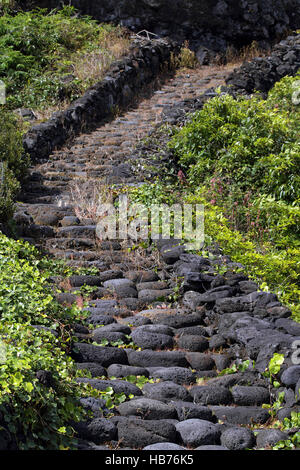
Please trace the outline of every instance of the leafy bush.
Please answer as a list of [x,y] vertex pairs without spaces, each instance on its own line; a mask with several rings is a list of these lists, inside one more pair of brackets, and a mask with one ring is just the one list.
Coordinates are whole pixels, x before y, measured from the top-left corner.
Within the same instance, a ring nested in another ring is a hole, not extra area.
[[0,221],[5,221],[13,214],[13,202],[15,197],[19,190],[20,186],[19,181],[25,176],[28,165],[28,159],[24,154],[21,131],[17,118],[11,113],[6,112],[2,109],[0,109]]
[[[84,386],[76,383],[75,379],[77,375],[73,362],[67,354],[71,345],[70,325],[81,318],[81,311],[76,307],[62,307],[54,299],[47,281],[50,274],[49,268],[51,264],[48,260],[40,257],[36,249],[27,243],[11,240],[0,233],[0,269],[1,273],[0,286],[1,291],[0,296],[0,376],[0,445],[5,441],[9,441],[15,447],[21,449],[45,449],[72,448],[76,442],[71,424],[85,417],[85,413],[80,406],[79,398],[85,394]],[[39,378],[38,371],[45,371],[50,377],[49,384]],[[40,324],[39,328],[31,326]]]
[[76,306],[67,309],[56,302],[53,298],[53,292],[51,286],[48,280],[51,273],[49,270],[50,265],[44,259],[39,257],[36,249],[27,243],[16,242],[0,234],[0,312],[2,321],[27,322],[31,321],[31,324],[49,326],[52,328],[56,328],[70,322],[79,315],[79,311]]
[[[75,382],[76,371],[72,361],[61,348],[59,340],[54,337],[52,333],[34,328],[25,324],[14,322],[0,322],[0,337],[5,348],[6,360],[0,367],[0,438],[10,441],[19,449],[55,449],[72,446],[74,432],[70,425],[71,421],[78,421],[84,417],[84,413],[79,404],[80,389]],[[40,381],[38,377],[38,371],[45,371],[51,375],[51,382],[47,385]]]
[[[300,108],[292,105],[290,92],[290,108],[285,110],[287,97],[283,101],[281,95],[287,92],[286,82],[291,83],[291,78],[282,80],[282,88],[278,86],[266,101],[255,97],[250,100],[241,98],[235,99],[229,95],[221,95],[207,102],[202,110],[193,115],[190,123],[180,130],[171,141],[170,146],[174,150],[182,167],[187,170],[190,184],[194,185],[205,184],[209,185],[217,179],[221,180],[226,187],[222,188],[224,198],[230,193],[237,191],[245,192],[250,190],[257,193],[265,194],[292,204],[296,202],[300,191],[300,145],[298,140],[300,128]],[[281,99],[284,104],[281,108]]]

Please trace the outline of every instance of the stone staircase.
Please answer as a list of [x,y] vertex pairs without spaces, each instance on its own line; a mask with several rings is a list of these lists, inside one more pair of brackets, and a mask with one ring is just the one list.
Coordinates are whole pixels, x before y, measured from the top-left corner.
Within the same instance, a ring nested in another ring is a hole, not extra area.
[[[232,264],[228,259],[228,272],[220,275],[216,267],[227,258],[211,260],[184,252],[181,248],[162,243],[157,250],[151,248],[129,251],[127,244],[116,241],[99,241],[96,236],[97,196],[124,185],[137,185],[146,180],[147,172],[140,163],[136,145],[144,138],[151,138],[151,133],[160,122],[163,110],[181,101],[197,97],[208,88],[222,85],[233,67],[227,66],[222,68],[208,67],[179,72],[136,106],[102,125],[91,133],[82,134],[63,148],[54,152],[48,160],[32,167],[16,215],[16,220],[24,224],[23,236],[54,257],[66,260],[71,266],[97,267],[97,275],[74,275],[66,280],[54,279],[57,284],[66,288],[56,297],[59,302],[69,304],[78,301],[78,289],[85,285],[95,287],[90,297],[86,325],[75,325],[75,333],[78,338],[73,355],[79,369],[88,370],[93,378],[80,378],[100,391],[112,387],[116,393],[124,393],[128,399],[109,414],[103,401],[92,398],[82,398],[82,405],[94,412],[94,418],[77,426],[80,449],[123,449],[184,450],[268,448],[279,440],[288,438],[287,434],[272,428],[269,412],[261,405],[274,401],[277,392],[261,374],[267,364],[270,350],[287,349],[300,334],[300,327],[288,318],[290,313],[277,300],[275,295],[258,292],[258,286],[242,274],[235,274],[230,271]],[[291,390],[299,379],[299,366],[289,365],[281,378],[283,387]],[[221,377],[219,373],[237,361],[241,363],[250,358],[250,367]],[[126,379],[130,374],[154,379],[141,389]],[[281,413],[281,419],[298,405],[290,396]],[[175,299],[179,280],[183,276],[184,282],[179,297]],[[111,347],[110,342],[121,341],[127,348]],[[256,361],[259,368],[251,368],[251,361]],[[103,340],[107,340],[109,345],[103,346]]]

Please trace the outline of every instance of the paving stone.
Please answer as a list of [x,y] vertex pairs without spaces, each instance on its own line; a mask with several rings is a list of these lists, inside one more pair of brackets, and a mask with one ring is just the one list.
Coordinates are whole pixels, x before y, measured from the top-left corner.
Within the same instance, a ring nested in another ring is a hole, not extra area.
[[173,290],[171,289],[162,289],[158,290],[150,289],[143,289],[145,290],[140,290],[138,293],[138,297],[142,302],[149,303],[153,302],[159,299],[165,299],[169,297],[173,292]]
[[267,422],[270,417],[268,410],[257,407],[248,406],[250,407],[241,406],[235,407],[229,406],[210,406],[210,408],[219,420],[232,424],[236,424],[247,425],[254,423],[255,424],[263,424]]
[[55,296],[58,303],[65,305],[63,304],[71,305],[77,302],[77,300],[78,296],[74,294],[68,293],[60,293]]
[[135,333],[137,331],[151,332],[149,333],[162,334],[167,335],[173,337],[174,333],[175,330],[171,328],[166,325],[155,324],[153,325],[147,325],[139,327],[135,329]]
[[153,282],[145,282],[136,284],[136,288],[138,291],[149,290],[161,290],[168,289],[168,285],[166,281],[157,281]]
[[83,407],[84,408],[90,411],[92,411],[93,415],[93,418],[102,418],[106,416],[106,415],[110,411],[106,408],[106,404],[105,400],[99,399],[97,399],[93,397],[83,397],[85,398],[80,398],[80,403]]
[[108,281],[114,279],[121,279],[123,276],[123,272],[119,270],[108,270],[100,273],[99,274],[99,278],[100,278],[102,282]]
[[285,332],[294,336],[300,336],[300,324],[288,318],[281,318],[277,320],[276,320],[275,324],[277,328]]
[[218,334],[212,336],[209,341],[209,349],[213,350],[216,349],[222,348],[227,346],[227,342],[225,338],[222,335]]
[[91,362],[88,362],[84,363],[77,363],[76,366],[79,369],[83,370],[87,370],[91,373],[92,377],[98,377],[105,376],[107,375],[106,370],[105,368],[100,365],[96,363]]
[[147,369],[146,368],[130,366],[118,364],[111,364],[107,369],[107,373],[108,377],[127,378],[125,377],[132,376],[140,376],[149,377],[149,373]]
[[110,366],[112,364],[128,364],[128,360],[126,352],[122,349],[110,347],[105,347],[97,346],[85,343],[75,343],[74,346],[76,348],[73,352],[74,359],[78,362],[94,362],[106,367]]
[[176,439],[176,430],[175,426],[161,419],[157,420],[143,420],[136,418],[130,418],[125,422],[119,422],[117,426],[118,430],[118,439],[121,440],[123,446],[128,446],[135,449],[139,449],[148,445],[167,442],[174,442]]
[[141,317],[143,316],[135,315],[137,316],[133,316],[122,318],[120,319],[120,323],[134,327],[136,327],[144,325],[151,324],[151,320],[147,318]]
[[177,413],[175,408],[173,405],[164,403],[160,401],[143,397],[128,401],[123,403],[117,407],[118,412],[123,416],[137,416],[147,420],[172,419],[177,418]]
[[180,328],[203,324],[204,313],[203,315],[203,313],[192,314],[184,315],[180,314],[172,315],[164,315],[160,317],[155,317],[157,318],[153,319],[154,323],[161,323],[171,327],[179,329]]
[[281,381],[284,385],[291,386],[295,386],[298,381],[300,378],[300,365],[295,365],[288,368],[282,373],[281,377]]
[[96,231],[96,227],[93,225],[89,225],[87,226],[76,226],[62,227],[58,229],[57,234],[58,237],[77,238],[83,237],[94,238],[95,236]]
[[192,395],[194,402],[199,404],[206,405],[225,405],[229,404],[233,402],[233,398],[231,392],[227,388],[220,386],[213,386],[208,385],[204,386],[193,386],[190,390],[190,394]]
[[209,336],[207,332],[204,327],[198,325],[196,326],[186,327],[177,329],[176,332],[176,333],[179,337],[184,336],[193,335],[191,336],[197,335],[206,337]]
[[102,281],[100,277],[98,276],[77,275],[74,275],[69,278],[69,281],[72,287],[80,287],[85,285],[92,286],[101,286]]
[[283,432],[278,429],[259,429],[258,432],[256,439],[256,444],[258,449],[262,449],[274,446],[275,445],[280,441],[289,439],[289,438],[288,434]]
[[266,403],[266,404],[270,403],[270,393],[266,388],[253,386],[241,386],[237,385],[232,387],[231,391],[235,404],[243,406],[257,406]]
[[102,314],[100,315],[96,314],[92,314],[86,319],[86,323],[88,324],[97,325],[104,325],[104,326],[117,323],[116,322],[116,320],[111,316]]
[[198,404],[194,403],[176,400],[177,401],[170,401],[169,403],[174,406],[177,412],[179,420],[182,421],[195,418],[204,420],[214,422],[214,417],[213,419],[212,411],[206,406],[202,406]]
[[106,288],[110,288],[116,290],[117,290],[120,288],[128,287],[135,288],[135,284],[131,281],[128,279],[122,278],[120,279],[111,279],[104,282],[103,281],[103,286]]
[[185,356],[189,364],[192,369],[196,369],[198,371],[205,370],[205,371],[213,369],[215,367],[215,363],[213,359],[210,355],[198,352],[189,352],[185,354]]
[[92,331],[92,339],[99,344],[106,340],[110,343],[114,343],[115,342],[120,341],[125,344],[129,343],[129,341],[125,334],[121,332],[106,331],[102,331],[102,328],[98,328]]
[[147,310],[143,310],[139,312],[139,316],[146,318],[152,321],[156,321],[157,318],[157,322],[158,324],[160,318],[164,319],[165,316],[168,316],[176,314],[176,309],[166,308],[162,309],[162,308],[151,308]]
[[81,438],[84,439],[90,440],[98,444],[106,442],[116,438],[117,436],[117,427],[110,422],[110,420],[103,418],[97,418],[87,423],[81,422],[83,423],[76,423],[74,426],[75,430],[76,430]]
[[168,367],[164,368],[158,368],[153,372],[151,373],[151,377],[160,379],[164,381],[171,381],[177,384],[181,385],[186,384],[184,385],[189,385],[195,383],[196,379],[195,375],[190,369],[181,367]]
[[136,283],[151,282],[158,281],[159,279],[158,274],[152,271],[128,271],[125,273],[125,277]]
[[144,327],[140,327],[133,331],[131,335],[133,342],[139,347],[147,349],[153,349],[153,350],[157,349],[161,350],[162,349],[169,349],[174,346],[174,342],[172,337],[168,335],[154,332],[153,333],[144,329]]
[[163,381],[165,382],[153,383],[147,383],[143,388],[143,394],[147,397],[153,399],[163,400],[176,399],[184,401],[192,401],[192,398],[189,392],[182,386],[175,383],[171,381]]
[[232,363],[233,359],[233,355],[224,353],[225,354],[212,354],[212,357],[216,365],[217,370],[220,371],[221,371],[229,367]]
[[141,351],[133,351],[127,350],[128,360],[129,364],[135,366],[150,367],[154,366],[167,367],[188,367],[189,365],[183,353],[178,351],[168,351],[164,352],[147,350]]
[[94,388],[98,390],[103,391],[110,387],[113,389],[116,394],[123,394],[123,393],[127,396],[131,395],[138,396],[142,395],[141,390],[133,384],[122,380],[104,380],[85,378],[80,378],[76,380],[80,383],[88,383]]
[[253,448],[255,444],[255,440],[253,432],[246,428],[231,428],[224,431],[221,436],[221,445],[228,448],[230,450],[242,450],[249,449]]
[[138,294],[135,288],[124,285],[114,289],[114,295],[119,299],[126,299],[130,298],[130,299],[139,297],[138,296]]
[[198,352],[202,352],[208,349],[209,345],[208,340],[205,338],[201,336],[192,335],[188,335],[188,336],[184,335],[179,338],[177,342],[179,348],[181,348],[189,351]]
[[[121,323],[115,322],[117,323],[111,323],[96,329],[99,331],[106,332],[119,332],[124,334],[125,335],[130,335],[131,331],[131,330],[128,326],[120,324]],[[92,331],[95,332],[96,330]]]
[[212,445],[220,443],[220,433],[216,425],[212,424],[211,422],[199,419],[190,419],[183,421],[176,425],[176,429],[179,434],[182,441],[184,445],[194,448],[203,445]]
[[300,406],[298,405],[297,405],[293,407],[284,407],[278,410],[276,416],[280,421],[284,421],[285,417],[286,418],[290,419],[293,412],[300,413]]

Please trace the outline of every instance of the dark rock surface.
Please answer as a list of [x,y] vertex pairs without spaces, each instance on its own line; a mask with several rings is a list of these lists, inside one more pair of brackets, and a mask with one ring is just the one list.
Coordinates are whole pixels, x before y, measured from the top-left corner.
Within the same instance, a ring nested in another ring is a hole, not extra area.
[[299,35],[295,36],[290,36],[276,45],[272,53],[267,57],[254,59],[246,63],[240,68],[235,71],[227,78],[226,83],[234,89],[241,92],[252,93],[256,90],[263,92],[268,92],[274,83],[287,75],[295,75],[300,66],[300,47],[299,49],[300,40]]
[[179,434],[180,438],[184,445],[193,447],[197,447],[201,445],[208,445],[219,444],[220,440],[220,432],[217,426],[208,421],[203,420],[199,419],[190,419],[183,421],[176,425],[176,429]]
[[[113,22],[120,23],[136,32],[145,29],[159,35],[170,35],[178,39],[187,39],[192,42],[202,63],[206,64],[211,51],[221,51],[228,43],[248,43],[254,40],[261,41],[268,41],[273,38],[283,35],[288,30],[299,27],[300,17],[298,0],[288,0],[284,2],[280,0],[272,1],[268,0],[262,1],[258,0],[250,4],[241,2],[237,3],[233,0],[211,0],[200,3],[196,0],[154,0],[100,0],[92,1],[72,0],[71,4],[80,9],[82,13],[91,15],[102,22]],[[37,5],[48,8],[54,8],[60,5],[58,0],[40,0],[33,2]]]
[[221,442],[222,446],[226,447],[230,450],[243,450],[252,448],[255,444],[255,440],[253,432],[246,428],[231,428],[224,431],[221,436]]
[[162,401],[146,398],[139,398],[122,404],[118,406],[118,412],[123,416],[138,416],[144,419],[156,420],[161,419],[170,419],[177,418],[177,413],[175,407],[172,405],[161,402]]
[[176,442],[176,427],[163,419],[155,420],[143,420],[136,418],[128,418],[128,420],[119,422],[117,426],[118,428],[118,436],[119,440],[122,440],[122,445],[128,446],[132,448],[137,449],[153,444],[168,442]]

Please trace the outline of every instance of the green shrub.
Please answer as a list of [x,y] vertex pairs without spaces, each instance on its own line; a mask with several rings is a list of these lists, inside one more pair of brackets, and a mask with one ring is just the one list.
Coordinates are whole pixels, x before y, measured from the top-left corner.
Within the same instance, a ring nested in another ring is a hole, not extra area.
[[[262,194],[266,194],[289,203],[295,203],[300,193],[300,146],[299,142],[300,120],[300,108],[292,105],[290,110],[286,110],[285,100],[282,108],[274,107],[275,97],[281,99],[282,88],[277,87],[277,93],[273,92],[270,98],[265,101],[255,97],[250,100],[241,99],[235,99],[229,95],[221,95],[207,102],[202,110],[193,115],[190,123],[178,131],[170,143],[170,147],[174,150],[182,167],[187,171],[190,184],[195,185],[212,183],[219,179],[224,182],[224,187],[218,190],[223,192],[223,197],[235,191],[251,191]],[[283,82],[283,88],[286,89],[286,82]]]
[[0,108],[0,221],[5,221],[13,215],[14,200],[20,188],[20,182],[25,175],[29,163],[28,159],[24,154],[21,131],[17,118],[14,114],[7,112]]
[[27,322],[37,325],[41,325],[55,327],[69,323],[80,313],[76,306],[68,309],[62,306],[53,299],[53,292],[48,280],[50,272],[44,259],[38,257],[37,250],[27,243],[16,242],[3,236],[0,232],[0,313],[2,321]]
[[[101,74],[112,61],[124,52],[128,45],[122,28],[109,25],[100,25],[88,16],[78,17],[74,8],[70,6],[66,6],[60,10],[54,10],[49,13],[45,9],[40,9],[14,14],[7,13],[0,17],[0,79],[5,82],[7,89],[7,108],[30,107],[36,109],[44,109],[68,100],[71,101],[79,97],[86,88],[92,84],[88,75],[94,79],[94,83],[101,78]],[[78,65],[83,61],[82,70],[78,70]],[[93,60],[82,60],[88,57],[90,53]]]
[[[82,419],[85,415],[79,403],[80,389],[75,381],[76,371],[72,361],[61,348],[59,340],[54,337],[52,333],[45,331],[40,331],[28,325],[15,322],[0,322],[0,336],[6,357],[5,363],[0,364],[0,412],[1,416],[0,429],[0,436],[13,442],[20,449],[48,449],[53,450],[65,447],[71,448],[75,445],[74,432],[70,423]],[[37,371],[48,371],[51,375],[51,384],[47,385],[40,382],[37,375]]]
[[[51,273],[52,263],[39,255],[37,250],[27,243],[12,240],[0,234],[0,377],[0,439],[13,441],[19,449],[46,449],[73,448],[76,441],[71,424],[85,417],[85,413],[80,406],[79,398],[86,394],[85,387],[76,383],[77,373],[73,362],[69,356],[71,344],[71,324],[81,319],[83,315],[78,307],[63,307],[57,303],[47,280]],[[37,371],[48,371],[51,375],[51,383],[46,384],[38,378]],[[40,325],[39,330],[31,325]]]

